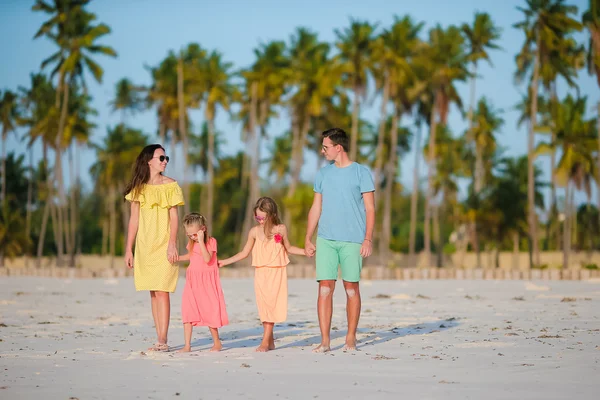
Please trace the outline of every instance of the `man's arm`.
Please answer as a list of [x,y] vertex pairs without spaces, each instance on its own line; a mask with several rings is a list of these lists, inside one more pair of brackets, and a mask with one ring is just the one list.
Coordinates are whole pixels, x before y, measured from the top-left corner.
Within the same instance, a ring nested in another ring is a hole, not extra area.
[[305,254],[310,257],[314,255],[316,250],[315,246],[312,242],[312,237],[316,228],[321,214],[322,208],[322,194],[315,192],[314,195],[313,203],[309,212],[308,217],[307,230],[305,238]]
[[375,221],[375,209],[374,192],[367,192],[362,194],[366,212],[366,231],[364,240],[361,249],[361,254],[363,257],[367,257],[371,255],[372,251],[372,243],[373,233]]

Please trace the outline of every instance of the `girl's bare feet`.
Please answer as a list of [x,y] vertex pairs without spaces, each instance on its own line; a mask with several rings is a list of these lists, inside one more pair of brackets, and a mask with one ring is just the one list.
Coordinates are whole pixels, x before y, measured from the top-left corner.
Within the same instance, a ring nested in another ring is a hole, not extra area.
[[273,344],[267,344],[261,343],[261,345],[260,346],[256,348],[256,352],[265,352],[273,350],[275,350],[275,345]]
[[210,348],[210,352],[217,352],[221,351],[223,347],[221,343],[219,342],[220,343],[215,343],[211,349]]
[[191,346],[184,346],[184,347],[176,352],[181,353],[191,352]]

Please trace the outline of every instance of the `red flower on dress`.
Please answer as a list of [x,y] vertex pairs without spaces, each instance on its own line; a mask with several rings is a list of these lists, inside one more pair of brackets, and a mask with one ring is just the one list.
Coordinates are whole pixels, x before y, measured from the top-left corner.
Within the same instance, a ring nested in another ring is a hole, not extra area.
[[277,232],[274,236],[274,241],[277,243],[281,243],[282,241],[282,235],[278,233]]

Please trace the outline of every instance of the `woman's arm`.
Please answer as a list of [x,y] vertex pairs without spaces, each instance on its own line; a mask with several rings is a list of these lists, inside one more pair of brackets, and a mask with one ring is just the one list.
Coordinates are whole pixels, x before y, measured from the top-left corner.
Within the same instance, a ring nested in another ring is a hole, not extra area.
[[237,262],[246,258],[250,253],[253,247],[255,240],[255,228],[252,228],[248,234],[248,239],[242,251],[231,257],[224,260],[218,260],[218,268]]
[[304,249],[294,246],[292,246],[289,240],[287,228],[287,227],[283,224],[279,226],[279,232],[282,236],[283,243],[286,250],[289,254],[300,255],[306,255]]
[[137,233],[139,225],[139,217],[140,203],[133,201],[130,208],[131,212],[130,213],[126,246],[125,261],[127,268],[133,268],[134,261],[133,260],[133,246]]
[[178,259],[178,253],[176,244],[177,238],[178,228],[179,224],[178,219],[177,207],[170,207],[169,210],[169,214],[170,234],[167,252],[167,258],[171,264],[175,263]]

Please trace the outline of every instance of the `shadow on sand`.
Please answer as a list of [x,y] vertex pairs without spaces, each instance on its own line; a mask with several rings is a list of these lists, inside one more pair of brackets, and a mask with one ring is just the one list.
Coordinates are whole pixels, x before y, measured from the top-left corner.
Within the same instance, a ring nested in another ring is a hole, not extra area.
[[[405,326],[400,326],[389,329],[381,330],[370,328],[358,328],[359,340],[357,346],[359,350],[366,346],[373,346],[411,335],[425,335],[444,331],[458,326],[459,322],[453,318],[440,320]],[[304,338],[277,347],[277,349],[283,349],[297,347],[314,346],[319,344],[321,339],[318,328],[308,327],[312,322],[306,321],[298,321],[275,325],[274,335],[277,343],[286,338],[300,336]],[[257,347],[260,343],[263,331],[261,326],[221,333],[221,339],[223,343],[223,351],[239,348]],[[212,347],[212,340],[209,336],[192,342],[193,350],[205,350]],[[331,341],[345,337],[347,331],[337,329],[331,331]],[[170,347],[174,351],[181,349],[182,345]],[[332,347],[332,350],[340,350],[343,346]],[[196,326],[195,330],[202,329]]]

